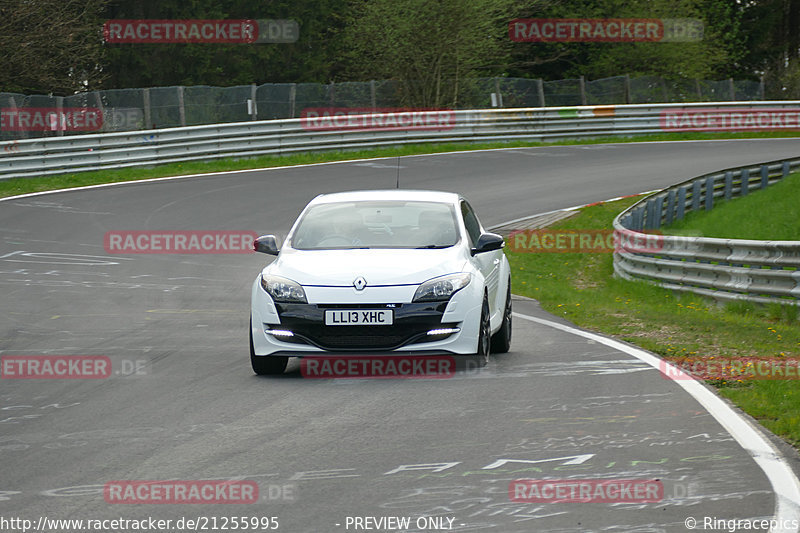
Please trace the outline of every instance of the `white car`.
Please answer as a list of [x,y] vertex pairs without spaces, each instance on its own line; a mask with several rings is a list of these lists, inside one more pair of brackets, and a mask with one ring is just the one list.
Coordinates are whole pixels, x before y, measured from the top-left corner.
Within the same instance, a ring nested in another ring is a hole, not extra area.
[[335,353],[382,355],[407,355],[476,354],[486,361],[490,351],[507,352],[511,337],[510,267],[503,251],[503,237],[485,231],[468,202],[458,194],[432,191],[389,190],[346,192],[316,196],[301,213],[279,251],[275,236],[260,236],[253,245],[256,251],[278,256],[263,270],[252,285],[250,339],[251,364],[257,374],[283,374],[289,358]]

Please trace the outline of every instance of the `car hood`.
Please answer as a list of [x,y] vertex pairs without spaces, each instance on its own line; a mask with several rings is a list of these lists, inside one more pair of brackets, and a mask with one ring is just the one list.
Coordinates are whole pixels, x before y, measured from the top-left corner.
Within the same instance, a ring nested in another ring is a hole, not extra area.
[[277,260],[268,266],[264,272],[285,277],[307,286],[352,286],[355,279],[361,275],[367,282],[368,286],[393,285],[410,285],[419,284],[434,277],[462,271],[465,261],[460,248],[454,247],[439,249],[371,249],[303,251],[288,249],[282,251]]

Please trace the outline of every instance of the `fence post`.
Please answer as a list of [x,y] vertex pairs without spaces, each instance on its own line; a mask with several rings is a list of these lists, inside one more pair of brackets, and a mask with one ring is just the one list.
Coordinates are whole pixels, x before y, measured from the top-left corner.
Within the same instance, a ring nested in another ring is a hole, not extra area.
[[624,98],[626,104],[632,104],[631,85],[630,75],[626,73],[624,81]]
[[186,127],[186,119],[184,99],[184,86],[178,86],[177,91],[179,111],[180,123],[182,127]]
[[251,90],[252,112],[251,119],[254,121],[258,120],[257,115],[257,99],[256,101],[257,93],[257,87],[255,83],[251,83]]
[[143,106],[144,122],[143,129],[149,129],[153,127],[151,111],[150,90],[149,88],[144,88],[142,93],[143,101]]
[[586,106],[587,104],[586,92],[585,87],[585,79],[583,75],[581,75],[579,79],[580,92],[581,98],[581,105]]
[[374,111],[377,107],[376,100],[376,87],[375,80],[370,80],[370,93],[371,107]]
[[497,95],[498,107],[504,107],[502,95],[501,90],[500,92],[499,78],[495,77],[494,79],[495,91]]
[[695,85],[698,99],[702,101],[702,92],[699,78],[695,78]]
[[730,101],[735,101],[736,99],[734,82],[732,78],[729,78],[728,83],[729,81]]
[[765,95],[765,79],[763,73],[760,77],[759,88],[759,92],[760,100],[762,101],[766,100]]
[[64,97],[58,96],[60,97],[56,97],[56,107],[57,111],[56,126],[56,136],[64,136],[64,132],[66,125],[66,121],[63,116],[63,107]]
[[295,112],[296,102],[296,83],[292,83],[290,86],[289,92],[290,118],[295,118],[296,116]]
[[[13,96],[9,96],[8,98],[11,110],[15,110],[17,109],[17,105],[15,100]],[[28,137],[27,132],[28,131],[21,131],[19,132],[18,133],[20,138],[24,139]]]
[[335,106],[335,82],[331,81],[329,85],[329,104],[332,108],[333,107]]
[[546,107],[545,97],[544,92],[543,85],[543,81],[541,78],[537,80],[537,86],[539,99],[540,107]]

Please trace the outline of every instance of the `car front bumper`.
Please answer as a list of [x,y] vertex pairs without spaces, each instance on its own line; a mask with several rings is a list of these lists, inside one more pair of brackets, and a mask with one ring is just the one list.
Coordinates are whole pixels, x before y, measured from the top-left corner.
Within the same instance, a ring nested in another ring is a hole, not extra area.
[[[409,303],[415,287],[405,286],[372,288],[372,294],[369,288],[354,298],[352,288],[326,288],[322,291],[306,290],[310,303],[276,303],[260,286],[257,278],[252,287],[252,336],[255,355],[272,355],[309,356],[323,353],[398,354],[418,355],[437,354],[472,354],[476,350],[482,298],[482,294],[469,285],[456,293],[448,302]],[[393,310],[393,324],[387,326],[367,325],[349,325],[325,326],[325,311],[330,309]],[[437,333],[443,329],[452,331]],[[319,303],[323,301],[336,303]]]

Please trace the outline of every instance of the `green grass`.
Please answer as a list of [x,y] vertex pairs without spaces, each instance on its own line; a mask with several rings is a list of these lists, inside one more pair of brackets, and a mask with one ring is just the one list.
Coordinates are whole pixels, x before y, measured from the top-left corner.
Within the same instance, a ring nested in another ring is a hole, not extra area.
[[562,145],[694,140],[713,139],[775,138],[800,136],[800,132],[744,132],[740,133],[676,133],[629,137],[604,137],[580,140],[568,140],[550,143],[528,142],[456,143],[411,145],[395,148],[330,152],[281,156],[266,156],[243,159],[224,159],[206,162],[177,163],[153,166],[72,173],[49,176],[0,180],[0,197],[66,188],[109,183],[132,181],[162,177],[251,169],[318,163],[355,159],[361,159],[484,149]]
[[[512,268],[514,293],[538,299],[544,309],[588,329],[599,331],[637,345],[667,358],[677,358],[683,356],[729,358],[763,357],[781,359],[800,358],[800,324],[797,320],[797,309],[780,306],[758,306],[746,303],[721,306],[696,295],[675,293],[643,282],[632,282],[613,277],[612,255],[608,253],[535,253],[515,252],[508,249],[508,255]],[[769,381],[729,382],[720,380],[714,383],[722,395],[732,400],[770,429],[796,446],[800,446],[800,385],[797,381]],[[559,223],[548,229],[610,229],[614,216],[639,199],[629,198],[584,208],[576,216]]]
[[765,240],[800,240],[800,174],[792,174],[782,181],[772,185],[763,190],[752,191],[748,196],[715,203],[714,210],[691,212],[682,220],[662,230],[667,234],[727,238]]

